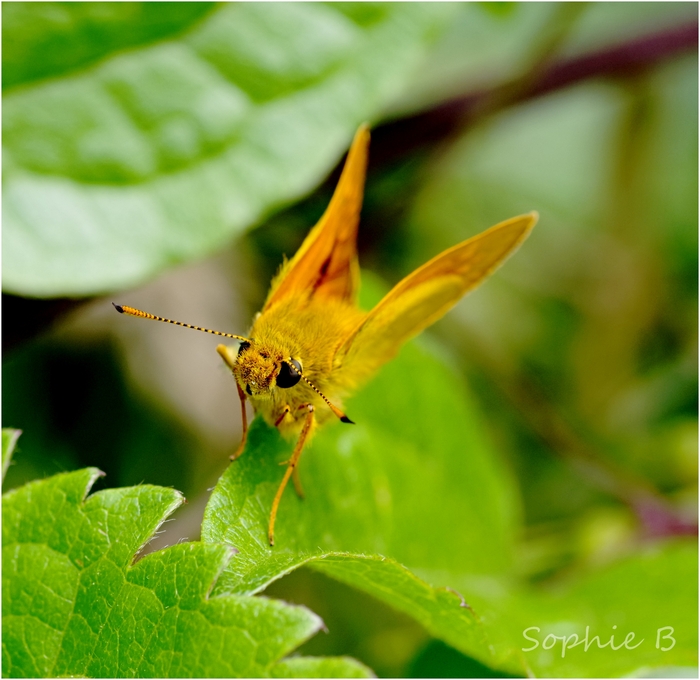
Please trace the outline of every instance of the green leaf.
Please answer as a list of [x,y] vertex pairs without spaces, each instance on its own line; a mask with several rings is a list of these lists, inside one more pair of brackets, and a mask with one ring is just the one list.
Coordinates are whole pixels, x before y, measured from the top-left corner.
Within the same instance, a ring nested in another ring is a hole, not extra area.
[[120,3],[81,3],[77,5],[50,3],[29,3],[19,2],[3,7],[3,89],[49,77],[63,75],[69,71],[84,68],[116,51],[173,37],[207,14],[216,4],[209,2],[164,2],[157,5],[148,2]]
[[9,428],[2,428],[2,479],[4,482],[5,475],[10,464],[17,442],[22,431],[20,430]]
[[275,548],[269,547],[266,535],[271,503],[284,471],[278,465],[289,457],[293,442],[286,442],[259,418],[253,422],[244,455],[228,468],[210,498],[203,526],[203,540],[230,543],[240,551],[222,577],[219,587],[234,592],[257,592],[288,569],[316,556],[336,552],[389,555],[410,567],[488,574],[506,573],[509,569],[515,510],[512,490],[503,469],[487,443],[463,387],[455,381],[445,363],[417,345],[407,345],[357,397],[348,401],[346,411],[357,425],[332,422],[321,428],[301,458],[300,471],[307,498],[301,501],[290,487],[282,498],[277,521]]
[[[663,668],[670,665],[692,666],[697,664],[697,548],[693,540],[680,540],[649,548],[636,555],[601,570],[571,579],[554,589],[535,589],[502,579],[419,571],[428,583],[439,584],[448,581],[455,590],[450,601],[449,590],[429,587],[404,569],[403,577],[384,559],[335,555],[322,558],[311,566],[350,585],[361,589],[414,618],[435,637],[487,665],[501,671],[545,677],[613,677],[629,674],[641,668]],[[456,592],[470,607],[465,610],[477,625],[470,630],[455,614]],[[634,633],[627,647],[621,646],[629,633]],[[570,646],[564,652],[562,636],[566,637]],[[608,644],[612,635],[616,650]],[[586,651],[586,628],[590,645]]]
[[[643,666],[690,665],[695,657],[697,591],[693,577],[698,559],[694,545],[686,542],[656,548],[582,578],[573,578],[554,591],[527,587],[515,578],[511,555],[517,511],[508,480],[482,434],[467,395],[443,360],[411,343],[347,404],[346,410],[358,425],[328,424],[321,429],[301,459],[301,477],[307,497],[302,501],[288,488],[280,506],[273,549],[265,537],[271,502],[283,472],[278,463],[287,459],[292,445],[259,419],[253,422],[244,455],[229,467],[212,494],[202,528],[203,541],[231,543],[238,551],[216,585],[219,593],[255,593],[303,564],[366,592],[416,620],[432,635],[491,668],[514,674],[582,676],[630,673]],[[541,649],[546,635],[584,635],[587,626],[605,642],[618,630],[617,646],[629,631],[646,640],[638,649],[582,651],[581,645],[565,652]],[[673,625],[677,646],[665,653],[655,647],[656,629]],[[539,648],[529,654],[522,650],[531,644],[522,633],[531,626],[540,627]]]
[[[528,588],[487,579],[454,578],[453,582],[481,618],[496,652],[503,656],[509,653],[520,662],[523,671],[539,676],[580,677],[620,677],[642,668],[661,668],[671,665],[697,665],[697,547],[695,541],[684,539],[648,547],[636,554],[600,570],[572,576],[554,587],[539,589]],[[658,631],[671,634],[675,644],[661,641],[661,647],[671,647],[666,651],[656,647]],[[629,633],[634,633],[627,646],[619,648]],[[562,636],[569,638],[567,650],[563,650]],[[610,647],[611,635],[617,650]],[[588,627],[588,646],[586,650],[586,631]]]
[[[117,27],[138,24],[139,8],[129,17],[116,8],[106,10],[116,24],[108,30],[109,19],[97,19],[80,4],[58,6],[59,20],[34,23],[29,5],[4,27],[4,42],[11,47],[13,77],[26,83],[6,89],[3,102],[4,198],[4,290],[32,296],[88,295],[137,284],[174,265],[215,251],[235,235],[276,208],[303,195],[316,185],[344,152],[358,123],[376,117],[399,93],[452,9],[446,4],[410,3],[378,6],[360,15],[335,4],[223,3],[200,20],[193,12],[189,22],[169,8],[170,25],[138,29],[140,46],[127,51]],[[57,62],[56,52],[42,47],[65,43],[80,54],[72,63]],[[91,66],[77,70],[77,65],[96,59],[101,33],[111,49]],[[30,56],[38,64],[28,71],[20,68]],[[53,75],[50,80],[31,80],[42,73]],[[167,39],[168,26],[181,28]]]
[[235,551],[221,544],[183,543],[149,555],[133,564],[134,557],[171,512],[183,502],[182,495],[171,489],[147,486],[102,491],[85,498],[100,472],[92,468],[33,482],[3,496],[3,675],[13,677],[87,676],[92,677],[217,677],[294,676],[296,672],[325,674],[331,667],[337,675],[366,676],[369,670],[351,659],[284,660],[278,669],[277,662],[323,626],[321,620],[307,609],[260,597],[233,596],[210,597],[212,585]]
[[328,553],[319,557],[310,566],[351,586],[361,589],[399,611],[410,616],[426,629],[431,635],[490,666],[517,673],[523,668],[508,658],[510,649],[504,654],[494,648],[489,637],[489,631],[461,593],[448,586],[434,587],[414,574],[402,565],[387,557]]
[[245,452],[224,474],[211,496],[202,529],[203,540],[233,544],[239,552],[219,579],[216,592],[255,593],[294,568],[308,564],[361,588],[414,617],[431,632],[486,663],[499,663],[470,607],[463,606],[459,596],[447,588],[434,588],[404,567],[462,574],[505,575],[510,571],[516,506],[510,481],[484,435],[468,395],[446,363],[432,352],[411,342],[346,406],[347,412],[357,424],[352,426],[334,422],[324,426],[303,454],[300,469],[306,496],[302,502],[290,487],[282,499],[276,527],[276,546],[269,547],[266,534],[271,502],[283,472],[278,463],[288,458],[293,443],[283,441],[276,431],[259,419],[253,422]]
[[323,658],[307,657],[293,657],[281,661],[273,666],[271,670],[271,676],[277,678],[334,678],[338,677],[359,678],[374,677],[368,668],[354,659],[346,657],[338,657],[334,658],[328,657]]

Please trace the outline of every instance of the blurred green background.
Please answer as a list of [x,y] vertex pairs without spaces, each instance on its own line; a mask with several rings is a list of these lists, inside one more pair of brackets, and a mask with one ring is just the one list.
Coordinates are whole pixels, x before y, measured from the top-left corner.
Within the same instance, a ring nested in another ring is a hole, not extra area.
[[[190,501],[153,546],[197,538],[206,498],[239,441],[240,425],[235,387],[206,336],[115,315],[110,300],[211,328],[244,334],[284,254],[291,256],[327,205],[354,128],[365,119],[373,125],[370,167],[359,240],[361,264],[391,285],[430,257],[503,219],[536,208],[541,221],[524,247],[501,271],[426,333],[452,357],[475,400],[477,412],[520,499],[516,553],[517,577],[545,585],[634,553],[651,543],[697,534],[697,292],[698,126],[697,3],[646,3],[299,4],[129,3],[4,3],[3,8],[3,425],[24,430],[5,488],[57,472],[95,464],[106,472],[109,487],[149,482],[180,488]],[[422,677],[483,676],[491,672],[429,636],[412,620],[320,574],[302,569],[270,587],[268,594],[308,605],[323,618],[331,633],[306,643],[304,653],[355,655],[381,675]]]

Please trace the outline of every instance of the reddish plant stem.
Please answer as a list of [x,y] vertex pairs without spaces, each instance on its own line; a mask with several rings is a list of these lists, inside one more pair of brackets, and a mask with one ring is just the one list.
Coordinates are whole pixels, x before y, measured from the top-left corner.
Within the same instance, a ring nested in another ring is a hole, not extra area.
[[531,73],[508,83],[489,89],[470,93],[446,102],[424,112],[379,126],[373,133],[372,167],[379,167],[398,158],[413,153],[417,148],[438,144],[473,122],[478,118],[499,109],[533,99],[592,78],[623,78],[632,77],[656,65],[685,53],[698,52],[698,22],[694,21],[656,33],[632,39],[626,42],[586,54],[545,64],[538,73]]

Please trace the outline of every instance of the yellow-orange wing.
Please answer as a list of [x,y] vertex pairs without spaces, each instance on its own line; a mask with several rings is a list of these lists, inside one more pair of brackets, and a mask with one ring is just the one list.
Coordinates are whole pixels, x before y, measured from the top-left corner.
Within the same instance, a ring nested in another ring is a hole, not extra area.
[[499,267],[523,242],[537,222],[538,214],[533,212],[503,222],[443,252],[406,277],[393,288],[366,317],[356,330],[343,342],[336,355],[336,361],[342,371],[347,371],[358,380],[370,374],[395,354],[403,343],[443,316],[461,297],[478,286],[485,278]]
[[360,212],[362,204],[370,135],[368,127],[364,125],[356,131],[341,177],[328,207],[316,226],[312,229],[293,258],[286,262],[273,280],[263,312],[290,295],[302,293],[316,299],[333,298],[353,301],[358,287],[359,271],[357,260],[356,241]]

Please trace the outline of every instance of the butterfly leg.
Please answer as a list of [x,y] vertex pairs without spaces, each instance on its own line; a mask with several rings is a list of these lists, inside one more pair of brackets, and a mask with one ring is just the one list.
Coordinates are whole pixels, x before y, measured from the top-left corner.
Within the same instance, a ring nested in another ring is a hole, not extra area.
[[[302,499],[305,497],[301,483],[299,474],[299,470],[298,466],[294,468],[292,478],[297,495]],[[280,462],[280,466],[284,466],[289,464],[289,460]]]
[[276,428],[277,427],[281,424],[287,415],[290,411],[290,407],[286,404],[281,414],[276,420],[274,424]]
[[[304,499],[305,495],[302,487],[299,472],[299,467],[295,465],[293,473],[292,478],[297,495],[300,499]],[[300,409],[307,408],[307,405],[304,404],[299,407]]]
[[235,453],[229,457],[231,460],[235,460],[243,453],[247,439],[248,427],[246,408],[246,396],[236,381],[236,384],[240,401],[241,409],[242,432],[241,441]]
[[[304,494],[299,475],[298,467],[294,467],[293,475],[292,477],[296,493],[300,498],[304,499]],[[286,404],[281,414],[274,423],[277,428],[280,424],[291,411],[290,406]],[[289,460],[280,463],[280,465],[289,465]],[[302,404],[301,408],[307,408],[307,404]]]
[[268,533],[268,537],[270,545],[274,545],[274,527],[279,504],[282,496],[290,477],[294,474],[297,464],[305,443],[314,421],[314,408],[312,404],[305,405],[307,413],[300,435],[287,467],[285,474],[273,501],[270,516]]
[[[246,444],[248,428],[246,409],[245,405],[246,397],[236,379],[236,384],[241,406],[242,434],[242,438],[238,448],[234,454],[230,456],[230,460],[235,460],[242,454]],[[220,344],[215,348],[228,367],[233,373],[236,363],[236,356],[226,345]],[[235,371],[234,378],[235,380]]]

